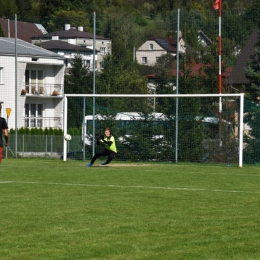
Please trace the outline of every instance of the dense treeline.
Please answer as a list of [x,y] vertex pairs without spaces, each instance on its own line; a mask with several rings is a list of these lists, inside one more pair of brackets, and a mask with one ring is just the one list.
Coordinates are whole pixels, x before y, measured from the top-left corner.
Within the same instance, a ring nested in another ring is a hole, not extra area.
[[[196,31],[201,30],[213,41],[217,38],[218,28],[217,20],[218,12],[213,9],[214,0],[159,0],[61,0],[0,0],[0,17],[14,19],[14,15],[18,14],[18,20],[39,23],[43,25],[49,33],[51,32],[64,29],[64,24],[69,23],[72,27],[83,26],[85,31],[93,32],[93,12],[96,11],[97,23],[97,34],[112,39],[114,50],[116,47],[116,54],[119,59],[124,60],[126,55],[131,55],[133,48],[137,48],[147,39],[154,36],[168,37],[168,36],[176,33],[177,25],[177,8],[181,8],[181,15],[180,28],[183,34],[185,41],[193,48],[197,48],[197,38]],[[232,53],[235,48],[240,50],[251,33],[252,29],[260,28],[260,0],[253,0],[249,1],[245,0],[222,0],[222,31],[223,51],[224,55]],[[229,67],[234,64],[235,58],[229,55],[225,60]],[[2,34],[0,26],[0,36]],[[199,57],[201,53],[197,52]]]
[[[144,15],[157,15],[158,13],[162,13],[166,14],[177,8],[182,8],[188,11],[196,9],[204,12],[213,8],[214,0],[174,0],[176,1],[168,0],[94,0],[8,0],[10,1],[0,0],[0,4],[1,8],[0,12],[0,16],[11,17],[16,13],[23,17],[28,17],[38,19],[42,19],[54,15],[62,11],[68,12],[79,11],[85,12],[86,14],[90,14],[94,11],[100,14],[104,14],[110,12],[111,9],[117,9],[118,11],[128,13],[138,13]],[[227,10],[235,14],[241,15],[241,14],[249,9],[259,8],[259,0],[222,0],[223,10]]]
[[[177,27],[177,8],[181,8],[181,19],[180,23],[185,41],[193,48],[197,47],[197,38],[196,31],[201,30],[212,40],[215,40],[217,33],[217,12],[213,9],[214,0],[159,0],[82,0],[0,0],[0,17],[13,19],[16,13],[19,21],[24,21],[40,23],[50,32],[64,29],[64,24],[69,23],[72,27],[83,26],[85,31],[93,32],[93,12],[96,11],[97,23],[97,34],[112,39],[113,43],[113,47],[117,49],[117,56],[123,60],[126,55],[131,55],[133,48],[137,48],[147,39],[154,36],[168,37],[170,35],[175,34]],[[222,0],[222,7],[223,11],[222,16],[222,27],[223,53],[231,53],[235,48],[241,49],[253,29],[260,28],[260,0],[238,0],[234,1],[228,0]],[[229,66],[234,64],[234,57],[229,56],[225,61]],[[2,34],[0,26],[0,36]]]

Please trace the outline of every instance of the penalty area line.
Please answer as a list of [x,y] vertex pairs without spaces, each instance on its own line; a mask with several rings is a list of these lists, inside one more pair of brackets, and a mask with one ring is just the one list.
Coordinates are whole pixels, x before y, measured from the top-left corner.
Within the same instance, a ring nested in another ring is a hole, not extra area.
[[68,186],[92,187],[98,187],[103,188],[101,187],[112,188],[119,188],[124,189],[122,188],[143,189],[154,189],[163,190],[167,190],[194,191],[210,192],[229,193],[241,193],[256,194],[260,194],[260,191],[254,191],[256,192],[251,191],[233,190],[225,190],[211,189],[213,190],[200,188],[178,187],[172,187],[142,186],[144,185],[130,186],[117,185],[109,184],[105,185],[99,184],[94,184],[74,183],[63,183],[43,182],[30,182],[10,181],[1,181],[0,179],[0,184],[34,184],[47,185]]

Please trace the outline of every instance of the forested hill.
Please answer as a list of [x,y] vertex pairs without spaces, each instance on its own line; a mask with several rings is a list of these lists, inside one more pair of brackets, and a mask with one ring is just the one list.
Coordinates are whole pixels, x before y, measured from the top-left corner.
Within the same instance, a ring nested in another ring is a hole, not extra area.
[[[184,9],[188,11],[196,9],[203,13],[209,10],[213,10],[214,0],[137,0],[7,0],[0,0],[0,17],[13,18],[15,14],[28,20],[35,20],[44,19],[48,17],[60,16],[64,17],[79,14],[88,16],[95,11],[99,15],[105,14],[109,12],[132,13],[138,15],[150,15],[155,16],[159,13],[167,14],[173,10],[179,8]],[[240,14],[251,9],[251,10],[260,9],[260,0],[222,0],[222,9],[227,10],[235,14],[241,15]]]

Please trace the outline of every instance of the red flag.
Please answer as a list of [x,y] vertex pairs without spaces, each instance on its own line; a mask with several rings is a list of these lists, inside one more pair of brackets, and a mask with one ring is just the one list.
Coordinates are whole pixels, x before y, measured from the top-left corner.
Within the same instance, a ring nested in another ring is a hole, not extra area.
[[220,1],[221,0],[216,0],[214,4],[214,9],[217,10],[219,9]]

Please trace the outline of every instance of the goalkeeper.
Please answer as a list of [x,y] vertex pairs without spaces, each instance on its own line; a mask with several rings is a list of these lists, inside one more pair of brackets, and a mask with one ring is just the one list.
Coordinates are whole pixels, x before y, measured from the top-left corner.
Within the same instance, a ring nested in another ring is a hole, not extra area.
[[90,163],[87,164],[86,167],[91,167],[94,163],[96,159],[102,156],[108,156],[107,160],[106,161],[101,163],[101,165],[106,165],[110,163],[115,157],[117,153],[117,149],[116,147],[115,140],[114,136],[111,135],[111,132],[109,128],[106,128],[105,131],[105,136],[100,136],[96,137],[97,141],[97,144],[100,144],[104,145],[104,149],[96,153],[93,157]]

